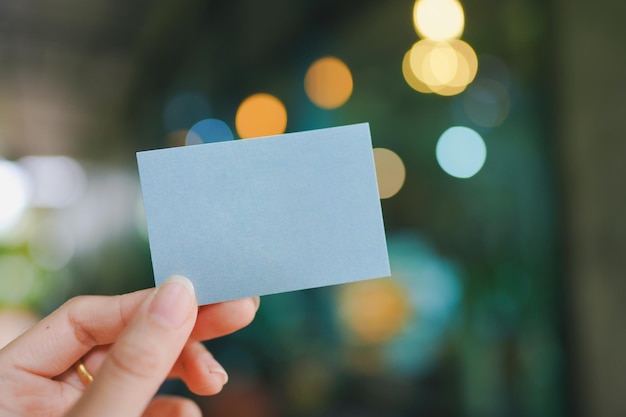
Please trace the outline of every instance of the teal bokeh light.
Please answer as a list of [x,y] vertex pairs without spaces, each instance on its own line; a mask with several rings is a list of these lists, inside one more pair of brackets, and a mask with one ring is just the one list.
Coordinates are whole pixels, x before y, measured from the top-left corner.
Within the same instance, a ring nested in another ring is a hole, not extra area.
[[436,146],[436,157],[439,164],[444,171],[450,175],[459,178],[470,178],[480,171],[486,159],[486,146],[481,136],[475,131],[469,128],[460,126],[456,126],[448,129],[441,135]]

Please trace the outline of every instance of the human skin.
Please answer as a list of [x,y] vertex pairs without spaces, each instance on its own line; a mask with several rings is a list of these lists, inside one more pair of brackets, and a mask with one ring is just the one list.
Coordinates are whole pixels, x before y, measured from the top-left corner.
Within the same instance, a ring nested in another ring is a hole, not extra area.
[[[252,321],[259,306],[259,298],[255,297],[198,307],[192,284],[186,277],[174,276],[158,287],[117,296],[82,296],[72,299],[0,350],[0,417],[149,416],[201,416],[200,410],[191,400],[177,397],[153,397],[166,378],[181,378],[191,391],[199,395],[212,395],[219,392],[228,379],[227,374],[201,342],[231,333],[246,326]],[[75,365],[80,359],[94,377],[93,383],[87,386],[80,380]]]

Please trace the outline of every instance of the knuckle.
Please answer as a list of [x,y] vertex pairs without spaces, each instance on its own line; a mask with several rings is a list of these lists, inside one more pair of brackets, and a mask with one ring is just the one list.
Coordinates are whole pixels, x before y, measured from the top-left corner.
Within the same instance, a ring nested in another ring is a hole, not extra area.
[[64,303],[61,308],[63,309],[67,309],[69,311],[75,310],[80,306],[86,302],[87,302],[90,297],[88,296],[83,295],[79,295],[71,298]]
[[84,322],[85,318],[79,313],[84,310],[82,307],[89,302],[89,296],[78,296],[72,298],[64,304],[62,308],[66,311],[66,316],[77,341],[81,344],[90,348],[98,344],[94,336],[87,330]]
[[124,343],[115,345],[111,351],[109,356],[114,372],[120,375],[142,380],[151,379],[162,366],[162,361],[159,357],[158,352],[154,350],[148,345],[139,345]]

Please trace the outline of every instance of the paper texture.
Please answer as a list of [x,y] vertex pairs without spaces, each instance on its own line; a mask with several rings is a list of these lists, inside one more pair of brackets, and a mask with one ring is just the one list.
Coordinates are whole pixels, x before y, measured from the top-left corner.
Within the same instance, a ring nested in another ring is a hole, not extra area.
[[233,299],[330,285],[390,275],[385,236],[368,124],[353,125],[252,139],[228,141],[185,147],[139,152],[137,156],[144,202],[155,281],[157,286],[172,274],[185,274],[194,284],[200,305]]

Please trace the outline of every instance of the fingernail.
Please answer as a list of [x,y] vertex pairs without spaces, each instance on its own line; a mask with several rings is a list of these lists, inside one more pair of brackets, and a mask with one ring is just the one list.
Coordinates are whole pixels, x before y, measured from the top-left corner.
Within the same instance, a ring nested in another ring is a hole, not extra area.
[[184,276],[176,275],[167,279],[158,289],[149,307],[148,312],[161,323],[170,328],[178,328],[188,319],[190,310],[195,307],[195,293],[192,282]]
[[255,310],[258,311],[260,304],[260,298],[259,296],[255,296],[251,298],[255,306]]
[[206,365],[210,373],[220,375],[223,380],[222,385],[225,385],[228,381],[228,374],[220,364],[210,355],[206,355],[204,359]]

